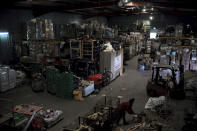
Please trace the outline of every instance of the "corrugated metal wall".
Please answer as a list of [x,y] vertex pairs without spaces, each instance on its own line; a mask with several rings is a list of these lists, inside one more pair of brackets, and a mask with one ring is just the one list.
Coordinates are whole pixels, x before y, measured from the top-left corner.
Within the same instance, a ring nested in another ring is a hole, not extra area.
[[27,10],[11,9],[0,9],[0,32],[9,32],[9,38],[7,39],[0,38],[0,64],[9,64],[13,58],[13,41],[18,41],[22,40],[25,36],[24,35],[24,30],[23,30],[25,26],[26,21],[27,21],[33,18],[32,11]]
[[3,64],[9,64],[10,61],[12,57],[12,52],[13,48],[12,48],[13,46],[10,38],[12,37],[9,37],[9,33],[8,35],[0,35],[0,63]]

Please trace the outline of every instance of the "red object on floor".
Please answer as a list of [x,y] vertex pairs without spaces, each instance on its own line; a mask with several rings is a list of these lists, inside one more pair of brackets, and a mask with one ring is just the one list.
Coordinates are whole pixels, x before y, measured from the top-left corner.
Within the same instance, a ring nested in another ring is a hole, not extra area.
[[44,121],[43,119],[39,118],[34,118],[32,121],[32,127],[34,130],[35,131],[43,131],[43,129],[41,129],[45,126]]
[[94,84],[97,85],[102,84],[102,74],[94,74],[96,75],[92,75],[87,78],[89,79],[87,80],[94,81]]

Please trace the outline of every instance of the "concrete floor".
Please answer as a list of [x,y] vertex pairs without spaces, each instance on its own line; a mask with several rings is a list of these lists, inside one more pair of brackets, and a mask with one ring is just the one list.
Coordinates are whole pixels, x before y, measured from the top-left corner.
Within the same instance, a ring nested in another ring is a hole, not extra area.
[[[105,95],[113,97],[122,96],[124,97],[120,100],[122,101],[126,101],[130,98],[134,97],[136,101],[135,101],[133,109],[136,113],[138,113],[144,110],[144,106],[148,99],[145,88],[148,79],[151,75],[150,76],[151,73],[147,71],[145,72],[141,72],[137,70],[136,71],[137,65],[137,57],[134,57],[133,59],[127,62],[126,70],[124,74],[111,83],[108,87],[106,87],[97,95],[92,95],[86,98],[85,99],[84,101],[80,102],[72,100],[68,100],[62,99],[47,93],[47,92],[40,93],[36,93],[32,92],[31,88],[27,86],[21,87],[19,87],[5,93],[0,94],[0,98],[6,98],[14,100],[14,104],[31,104],[42,105],[47,108],[53,108],[62,110],[64,113],[64,119],[56,125],[49,129],[49,131],[59,131],[63,128],[61,127],[71,124],[75,124],[78,117],[79,116],[83,116],[89,112],[95,105],[99,101],[103,100],[103,95]],[[185,105],[181,105],[179,106],[183,107]],[[178,106],[178,102],[174,102],[177,104]]]

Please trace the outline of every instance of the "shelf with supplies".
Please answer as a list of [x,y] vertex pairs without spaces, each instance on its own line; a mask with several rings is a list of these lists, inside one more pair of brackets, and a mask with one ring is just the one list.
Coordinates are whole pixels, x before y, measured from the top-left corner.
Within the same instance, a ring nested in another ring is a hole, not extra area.
[[50,44],[65,44],[65,41],[49,40],[30,40],[26,41],[22,41],[23,44],[32,43],[43,44],[41,43]]
[[70,42],[70,58],[72,59],[81,58],[81,40],[79,40],[71,39]]
[[29,50],[29,56],[35,57],[41,55],[39,56],[55,57],[59,57],[59,48],[60,44],[65,44],[65,41],[48,40],[47,40],[32,40],[28,41],[22,41],[22,43],[27,45]]
[[197,47],[197,46],[178,46],[178,48],[189,48],[194,49],[192,48],[196,49]]
[[97,56],[98,56],[100,49],[99,51],[98,42],[97,40],[82,40],[82,57],[83,59],[87,59],[91,61],[94,61],[96,57]]

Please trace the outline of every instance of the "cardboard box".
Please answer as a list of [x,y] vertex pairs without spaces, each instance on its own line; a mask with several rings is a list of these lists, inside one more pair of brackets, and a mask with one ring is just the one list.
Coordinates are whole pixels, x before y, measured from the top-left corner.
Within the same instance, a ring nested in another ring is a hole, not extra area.
[[74,98],[74,100],[79,101],[83,101],[84,100],[82,96],[82,91],[77,89],[78,90],[74,90],[73,92]]

